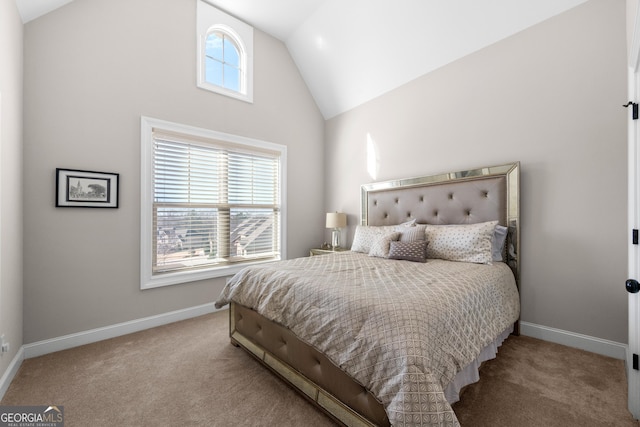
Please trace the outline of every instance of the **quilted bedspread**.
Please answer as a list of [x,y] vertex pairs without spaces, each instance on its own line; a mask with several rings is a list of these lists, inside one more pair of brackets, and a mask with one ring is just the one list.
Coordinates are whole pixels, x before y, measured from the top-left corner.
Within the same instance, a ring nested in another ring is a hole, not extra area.
[[392,426],[459,426],[458,420],[442,391],[459,371],[477,357],[481,350],[518,318],[520,307],[514,277],[509,267],[502,263],[487,265],[435,260],[422,263],[375,258],[361,253],[343,252],[336,254],[301,258],[245,268],[231,279],[216,302],[218,309],[233,300],[288,328],[305,341],[324,353],[337,365],[370,390],[383,403]]

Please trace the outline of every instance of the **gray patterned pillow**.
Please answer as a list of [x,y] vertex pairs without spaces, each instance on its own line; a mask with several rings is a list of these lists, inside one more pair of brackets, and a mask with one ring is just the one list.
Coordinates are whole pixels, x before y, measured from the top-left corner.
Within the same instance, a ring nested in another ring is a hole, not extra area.
[[379,257],[386,258],[389,256],[390,246],[391,243],[399,238],[400,234],[399,232],[394,232],[388,234],[377,240],[373,244],[370,249],[369,256]]
[[352,244],[351,251],[356,252],[369,253],[373,244],[378,240],[388,234],[395,231],[396,226],[370,226],[358,225],[355,232],[354,239]]
[[490,263],[492,260],[492,238],[497,221],[491,221],[477,224],[445,225],[428,225],[425,232],[428,245],[427,248],[427,258],[434,258],[455,261],[460,261],[476,263]]
[[393,241],[390,244],[389,259],[401,260],[405,260],[417,262],[426,262],[426,254],[427,242],[424,240],[417,240],[409,242]]

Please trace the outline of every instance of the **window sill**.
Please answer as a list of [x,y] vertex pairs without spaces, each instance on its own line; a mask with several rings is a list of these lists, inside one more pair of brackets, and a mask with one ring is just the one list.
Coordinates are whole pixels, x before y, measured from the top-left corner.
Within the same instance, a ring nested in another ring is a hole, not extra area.
[[215,278],[232,276],[246,267],[274,262],[278,260],[271,259],[267,260],[248,262],[205,269],[197,271],[176,272],[161,274],[153,276],[142,277],[141,290],[151,289],[166,286],[182,284]]
[[240,100],[249,103],[253,103],[253,98],[252,93],[245,94],[226,89],[222,87],[211,84],[204,82],[198,82],[197,87],[204,90],[222,95]]

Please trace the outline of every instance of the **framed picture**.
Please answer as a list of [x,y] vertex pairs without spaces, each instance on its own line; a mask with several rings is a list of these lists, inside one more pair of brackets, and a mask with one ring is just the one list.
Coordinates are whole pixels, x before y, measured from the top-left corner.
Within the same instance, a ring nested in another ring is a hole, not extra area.
[[80,170],[56,168],[56,207],[80,207],[103,208],[118,208],[119,192],[119,174]]

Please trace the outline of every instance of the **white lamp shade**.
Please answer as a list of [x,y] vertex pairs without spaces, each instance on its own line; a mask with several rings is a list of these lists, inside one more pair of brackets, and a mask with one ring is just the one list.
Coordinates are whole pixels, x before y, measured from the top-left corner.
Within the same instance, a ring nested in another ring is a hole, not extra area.
[[347,221],[347,217],[345,213],[333,212],[335,213],[326,213],[326,228],[341,228],[346,227]]

